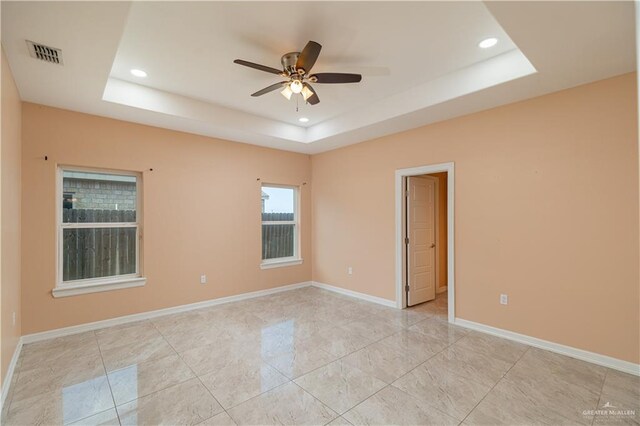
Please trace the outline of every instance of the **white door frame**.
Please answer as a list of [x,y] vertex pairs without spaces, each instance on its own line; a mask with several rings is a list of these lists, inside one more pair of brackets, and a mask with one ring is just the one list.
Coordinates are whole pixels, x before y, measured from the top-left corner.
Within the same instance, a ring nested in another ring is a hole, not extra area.
[[403,226],[405,222],[403,200],[405,191],[403,181],[405,177],[443,172],[447,172],[447,232],[448,250],[447,254],[448,286],[448,322],[453,324],[455,317],[455,305],[454,228],[454,162],[436,164],[395,170],[396,226],[396,307],[400,309],[406,308],[407,303],[403,277],[404,268],[403,264],[404,236]]

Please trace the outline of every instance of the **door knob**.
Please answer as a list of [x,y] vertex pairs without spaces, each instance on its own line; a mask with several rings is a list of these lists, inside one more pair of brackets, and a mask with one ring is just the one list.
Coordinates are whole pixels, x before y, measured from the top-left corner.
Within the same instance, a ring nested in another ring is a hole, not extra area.
[[434,244],[433,242],[430,247],[433,248],[437,247],[436,246],[435,242]]

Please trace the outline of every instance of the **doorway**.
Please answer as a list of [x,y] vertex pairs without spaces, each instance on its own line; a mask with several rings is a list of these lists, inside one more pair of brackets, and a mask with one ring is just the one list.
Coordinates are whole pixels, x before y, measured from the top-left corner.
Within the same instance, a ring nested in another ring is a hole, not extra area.
[[455,301],[453,243],[453,216],[454,173],[453,162],[433,165],[400,170],[396,170],[396,235],[397,239],[396,262],[396,306],[401,309],[414,306],[419,306],[413,309],[427,309],[436,311],[450,322],[455,320]]

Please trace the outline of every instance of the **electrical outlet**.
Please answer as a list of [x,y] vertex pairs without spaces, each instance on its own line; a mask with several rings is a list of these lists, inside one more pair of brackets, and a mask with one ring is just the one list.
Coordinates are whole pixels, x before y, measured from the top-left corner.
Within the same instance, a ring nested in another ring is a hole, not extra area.
[[200,283],[202,284],[206,284],[207,282],[207,276],[203,274],[203,275],[200,276]]
[[12,321],[14,327],[16,324],[16,314],[14,311],[12,314]]
[[348,267],[348,274],[351,275],[353,274],[353,270],[352,267]]
[[509,304],[508,303],[508,295],[506,294],[501,294],[500,297],[500,304],[505,305]]

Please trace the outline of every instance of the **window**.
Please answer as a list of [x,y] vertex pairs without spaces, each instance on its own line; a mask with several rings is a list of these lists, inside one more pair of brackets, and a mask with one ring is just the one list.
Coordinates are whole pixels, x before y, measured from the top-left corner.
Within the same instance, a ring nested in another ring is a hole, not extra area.
[[56,297],[144,285],[145,279],[141,277],[140,264],[139,175],[135,174],[66,168],[60,168],[58,185],[59,185],[58,282],[52,294]]
[[302,263],[299,247],[298,188],[289,186],[269,185],[263,185],[261,198],[262,204],[262,268],[293,265]]

